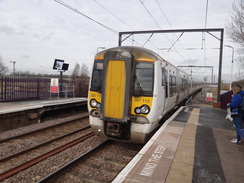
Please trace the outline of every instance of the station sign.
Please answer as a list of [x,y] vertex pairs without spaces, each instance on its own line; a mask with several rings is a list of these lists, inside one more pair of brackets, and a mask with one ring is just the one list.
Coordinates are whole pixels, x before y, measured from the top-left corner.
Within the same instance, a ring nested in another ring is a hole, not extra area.
[[55,78],[52,78],[50,84],[50,93],[59,93],[59,86],[58,88],[59,84],[59,79]]
[[207,93],[206,97],[206,101],[213,101],[213,93]]
[[69,64],[65,63],[64,64],[64,60],[56,59],[54,61],[53,68],[54,70],[61,71],[67,71],[69,66]]

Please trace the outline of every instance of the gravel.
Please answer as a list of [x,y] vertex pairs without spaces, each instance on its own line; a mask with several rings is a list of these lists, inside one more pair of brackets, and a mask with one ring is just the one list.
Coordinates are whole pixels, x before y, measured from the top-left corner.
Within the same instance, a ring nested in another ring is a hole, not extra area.
[[[85,166],[82,164],[82,172],[74,172],[67,174],[60,180],[57,182],[87,182],[84,176],[87,175],[88,179],[93,176],[95,177],[100,176],[101,172],[104,175],[103,180],[109,180],[115,176],[116,172],[120,171],[138,151],[141,148],[136,145],[130,145],[123,143],[119,142],[115,142],[112,148],[106,148],[100,153],[100,157],[95,156],[91,159],[87,161]],[[9,178],[3,180],[3,183],[32,183],[36,182],[46,176],[60,167],[64,165],[105,141],[106,139],[98,136],[94,136],[74,146],[44,160],[28,169],[24,170]],[[64,122],[70,119],[80,118],[78,117],[84,116],[84,114],[77,114],[79,115],[74,115],[60,119],[50,120],[43,123],[27,126],[5,132],[0,134],[0,139],[4,139],[38,129]],[[14,139],[10,141],[12,142],[6,145],[2,142],[0,152],[0,158],[6,156],[6,154],[15,152],[17,150],[21,150],[26,147],[33,143],[34,139],[37,138],[39,142],[51,136],[50,134],[44,134],[40,136],[33,134],[33,138],[28,138],[24,140]],[[43,151],[48,151],[53,148],[61,145],[66,142],[72,140],[68,137],[58,143],[53,143],[44,149],[32,151],[27,155],[18,157],[20,158],[15,158],[5,163],[0,163],[0,173],[23,162],[31,159],[43,153]],[[100,161],[101,159],[106,161]],[[86,132],[90,130],[86,130]],[[120,159],[120,161],[116,160]]]
[[51,126],[62,123],[68,120],[76,119],[80,117],[84,116],[84,113],[80,114],[78,114],[63,118],[59,119],[51,120],[46,121],[42,123],[34,124],[17,128],[15,129],[3,132],[0,133],[0,140],[1,140],[12,137],[23,134],[28,132],[37,130],[42,128]]
[[46,176],[60,167],[66,164],[72,160],[76,158],[82,154],[88,151],[93,147],[97,146],[97,145],[105,140],[97,136],[93,136],[85,141],[74,146],[64,151],[45,160],[35,165],[30,168],[15,175],[3,181],[5,183],[15,182],[22,183],[27,183],[36,182],[42,178]]

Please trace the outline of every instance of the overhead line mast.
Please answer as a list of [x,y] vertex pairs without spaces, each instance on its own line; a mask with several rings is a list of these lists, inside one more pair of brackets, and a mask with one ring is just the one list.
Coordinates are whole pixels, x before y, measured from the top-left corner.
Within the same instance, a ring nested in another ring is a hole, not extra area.
[[[224,30],[223,28],[209,28],[207,29],[184,29],[166,30],[156,30],[138,31],[133,31],[123,32],[119,32],[119,35],[118,46],[121,46],[123,41],[130,37],[131,35],[138,34],[143,34],[166,33],[174,33],[178,32],[182,33],[187,32],[206,32],[212,36],[220,41],[220,45],[219,60],[219,65],[218,82],[217,100],[218,104],[220,101],[220,94],[221,82],[222,66],[223,48]],[[211,32],[220,32],[220,38],[210,33]],[[122,36],[125,35],[129,35],[124,39],[122,41]]]

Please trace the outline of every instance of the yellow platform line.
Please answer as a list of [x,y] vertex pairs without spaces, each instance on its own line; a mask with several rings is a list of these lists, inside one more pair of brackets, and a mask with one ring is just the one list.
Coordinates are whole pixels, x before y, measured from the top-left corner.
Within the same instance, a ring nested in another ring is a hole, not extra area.
[[192,111],[190,116],[187,122],[183,132],[178,146],[176,152],[174,159],[170,168],[169,173],[167,177],[165,182],[168,183],[180,183],[178,182],[185,183],[191,183],[192,181],[193,169],[194,163],[195,143],[195,139],[198,121],[199,117],[200,109],[195,107]]

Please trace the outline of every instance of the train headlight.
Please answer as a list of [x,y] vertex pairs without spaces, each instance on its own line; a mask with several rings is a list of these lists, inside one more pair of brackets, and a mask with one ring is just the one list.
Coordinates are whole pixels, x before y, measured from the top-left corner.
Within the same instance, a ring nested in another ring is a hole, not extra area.
[[96,107],[99,109],[101,106],[101,104],[99,103],[97,103]]
[[141,112],[142,114],[146,114],[149,113],[149,107],[147,105],[143,105],[141,108]]
[[96,108],[99,109],[101,106],[100,102],[99,104],[95,99],[91,99],[93,100],[90,100],[90,105],[92,108]]
[[145,105],[143,105],[140,107],[135,108],[135,113],[138,114],[148,114],[150,110],[149,106]]
[[136,114],[140,114],[141,112],[140,108],[136,108],[135,111]]

